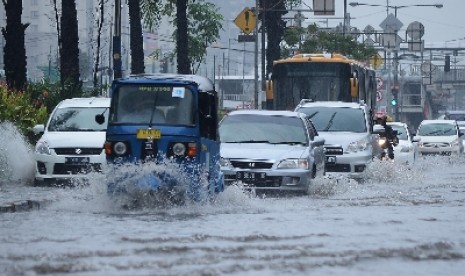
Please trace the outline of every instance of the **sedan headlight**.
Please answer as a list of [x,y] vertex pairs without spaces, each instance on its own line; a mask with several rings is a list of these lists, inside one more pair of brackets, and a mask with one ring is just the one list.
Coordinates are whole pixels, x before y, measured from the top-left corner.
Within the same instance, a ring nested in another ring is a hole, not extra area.
[[232,167],[231,162],[229,161],[230,160],[222,157],[220,159],[220,166],[223,167]]
[[300,159],[302,158],[298,159],[287,159],[283,160],[278,164],[277,168],[280,169],[309,169],[308,162],[306,159]]
[[52,155],[51,154],[50,147],[46,141],[38,141],[35,148],[35,152],[38,154]]
[[348,145],[347,150],[348,153],[353,152],[353,153],[367,150],[370,146],[370,141],[367,139],[369,138],[363,138],[363,139],[353,142]]
[[452,147],[459,146],[459,140],[457,139],[453,141],[450,143],[451,148]]

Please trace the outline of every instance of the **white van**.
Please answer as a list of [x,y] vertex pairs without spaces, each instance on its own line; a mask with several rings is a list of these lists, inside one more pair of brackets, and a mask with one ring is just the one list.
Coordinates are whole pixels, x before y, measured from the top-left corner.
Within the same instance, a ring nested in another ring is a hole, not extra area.
[[319,135],[325,139],[326,169],[327,174],[334,174],[354,178],[362,178],[366,168],[378,151],[374,146],[377,144],[371,130],[371,118],[368,105],[361,103],[329,101],[314,101],[304,99],[296,108],[295,111],[306,113],[315,126]]
[[100,171],[104,163],[106,163],[106,157],[103,148],[106,135],[106,124],[101,125],[95,122],[95,116],[98,114],[106,114],[107,117],[110,104],[110,98],[74,98],[61,101],[54,109],[46,125],[36,125],[33,129],[34,133],[38,134],[42,133],[41,137],[36,144],[34,155],[36,163],[35,181],[34,185],[53,184],[64,181],[68,183],[92,171]]

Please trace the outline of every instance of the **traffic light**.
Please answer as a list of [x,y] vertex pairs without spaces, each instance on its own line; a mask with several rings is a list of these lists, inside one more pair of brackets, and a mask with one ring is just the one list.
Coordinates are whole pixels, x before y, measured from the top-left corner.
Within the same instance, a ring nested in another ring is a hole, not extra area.
[[446,72],[450,72],[450,55],[446,55],[445,57],[445,61],[444,70]]
[[393,99],[391,101],[391,105],[393,106],[397,106],[398,104],[398,92],[400,92],[396,89],[392,89],[391,92],[393,96]]
[[391,100],[391,105],[393,106],[397,106],[398,102],[396,98],[395,98]]

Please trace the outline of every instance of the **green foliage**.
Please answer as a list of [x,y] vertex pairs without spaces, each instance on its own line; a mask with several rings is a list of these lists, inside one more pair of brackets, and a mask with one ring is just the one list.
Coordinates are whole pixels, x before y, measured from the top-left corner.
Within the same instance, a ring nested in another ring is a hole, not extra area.
[[2,86],[0,88],[0,122],[5,122],[7,121],[13,123],[18,128],[21,133],[30,139],[34,137],[31,128],[37,124],[44,124],[48,118],[47,108],[45,106],[41,106],[39,102],[32,99],[30,94],[25,92],[18,92],[8,91],[6,87]]
[[[189,35],[188,39],[189,55],[191,62],[191,68],[194,73],[202,61],[206,54],[207,46],[217,40],[224,20],[223,16],[219,13],[219,9],[213,4],[202,0],[188,1],[188,19],[189,23],[188,30]],[[175,30],[172,35],[173,40],[176,41],[176,30],[177,23],[175,19],[176,11],[176,7],[175,0],[162,0],[158,1],[148,0],[141,0],[141,9],[143,12],[144,26],[151,29],[158,25],[162,15],[174,18],[170,21]]]
[[304,28],[299,27],[296,27],[292,28],[287,28],[284,34],[284,40],[288,46],[294,46],[298,44],[301,39],[301,35],[305,32]]
[[[206,53],[207,46],[216,41],[219,36],[219,32],[221,29],[224,18],[219,12],[217,7],[211,3],[198,1],[189,5],[188,8],[188,14],[189,24],[188,28],[189,38],[189,56],[190,56],[192,72],[195,74]],[[193,67],[197,64],[196,68]]]
[[[304,29],[301,34],[307,33],[307,38],[302,44],[302,48],[297,50],[304,53],[320,53],[324,52],[333,53],[338,53],[360,61],[368,61],[371,56],[376,53],[374,48],[358,42],[354,37],[349,34],[344,35],[340,33],[320,31],[316,25],[314,24],[308,26],[306,30]],[[299,29],[287,29],[285,36],[296,36],[296,31],[298,36]],[[283,55],[289,55],[290,51],[292,47],[288,48],[284,48]],[[293,46],[297,43],[288,43],[288,45]]]

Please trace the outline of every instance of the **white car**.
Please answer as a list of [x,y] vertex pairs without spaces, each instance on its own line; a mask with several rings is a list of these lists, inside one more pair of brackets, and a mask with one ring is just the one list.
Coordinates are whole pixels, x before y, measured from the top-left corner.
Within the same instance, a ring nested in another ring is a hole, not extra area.
[[42,133],[41,137],[36,144],[34,156],[36,162],[35,185],[52,184],[63,181],[68,182],[79,178],[92,171],[100,171],[106,162],[106,157],[103,149],[106,133],[106,124],[99,125],[95,120],[95,116],[99,114],[104,114],[108,115],[108,111],[110,104],[110,98],[74,98],[61,101],[55,108],[50,116],[46,125],[36,125],[33,129],[34,133],[38,134]]
[[318,132],[326,141],[325,147],[326,161],[326,172],[330,175],[339,175],[354,178],[363,178],[366,167],[373,159],[379,147],[374,135],[371,131],[371,126],[372,122],[368,106],[362,103],[327,101],[315,102],[303,99],[294,111],[302,112],[308,115],[309,119],[313,122]]
[[417,154],[417,149],[414,144],[407,124],[400,122],[388,122],[387,125],[390,125],[394,131],[397,131],[397,136],[399,140],[399,144],[394,147],[394,161],[405,164],[414,164]]
[[459,156],[463,154],[463,135],[458,126],[457,121],[453,120],[423,120],[419,126],[416,135],[412,141],[417,142],[418,152],[422,155],[454,155]]
[[325,160],[324,151],[324,139],[319,136],[310,120],[302,113],[286,111],[250,110],[232,111],[223,118],[219,125],[221,161],[221,169],[224,174],[224,184],[227,186],[235,184],[243,185],[247,189],[252,189],[260,192],[273,191],[306,193],[313,180],[317,176],[323,176]]

